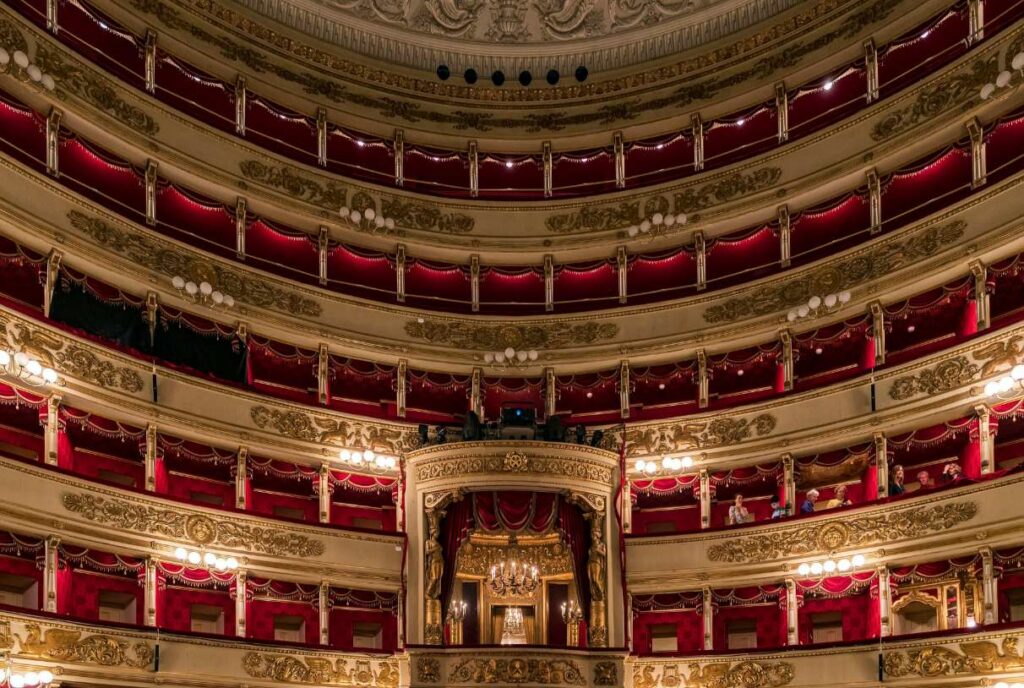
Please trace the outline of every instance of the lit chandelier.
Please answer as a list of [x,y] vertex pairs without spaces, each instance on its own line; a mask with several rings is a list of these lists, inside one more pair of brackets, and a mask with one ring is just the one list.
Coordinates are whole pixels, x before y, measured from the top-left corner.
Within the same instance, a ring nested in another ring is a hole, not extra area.
[[516,597],[529,596],[537,589],[539,582],[537,567],[512,561],[503,561],[491,567],[490,574],[486,582],[491,591],[498,597],[512,596]]

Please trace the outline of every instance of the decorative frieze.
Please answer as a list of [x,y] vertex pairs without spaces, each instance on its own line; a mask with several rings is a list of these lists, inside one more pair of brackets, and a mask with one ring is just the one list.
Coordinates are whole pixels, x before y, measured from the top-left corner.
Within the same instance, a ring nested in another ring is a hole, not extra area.
[[[710,420],[682,421],[655,425],[627,427],[625,439],[627,456],[644,456],[734,445],[753,439],[770,435],[778,424],[775,415],[764,413],[751,418],[722,416]],[[605,433],[605,446],[617,451],[621,437],[622,429]]]
[[889,390],[889,397],[896,401],[908,400],[920,395],[932,396],[959,389],[978,378],[979,366],[969,361],[966,355],[959,355],[913,374],[896,378]]
[[511,658],[493,658],[472,657],[459,660],[450,670],[447,681],[448,685],[457,684],[530,684],[550,686],[585,686],[587,682],[579,663],[572,659],[519,657]]
[[509,346],[517,350],[566,348],[596,344],[616,337],[620,331],[617,324],[592,321],[580,322],[553,321],[534,324],[495,324],[475,322],[416,319],[406,322],[405,332],[408,336],[436,345],[449,346],[459,349],[478,351],[503,350]]
[[260,405],[250,408],[250,417],[258,428],[271,431],[292,439],[323,444],[332,444],[345,447],[360,447],[393,453],[400,453],[416,448],[419,440],[413,427],[370,423],[348,418],[334,418],[301,411],[284,411]]
[[[697,662],[670,664],[638,663],[633,670],[633,688],[677,688],[682,685],[691,688],[776,688],[790,684],[795,679],[795,669],[792,663],[784,662],[741,661],[736,663],[724,662],[701,663]],[[681,671],[684,666],[689,670],[688,676]]]
[[1015,634],[1003,637],[1000,641],[986,640],[958,643],[956,649],[937,645],[917,649],[888,651],[884,655],[883,666],[886,676],[893,678],[921,677],[930,678],[1012,672],[1018,672],[1024,669],[1024,656],[1018,646],[1019,637]]
[[421,482],[431,480],[473,475],[524,473],[558,475],[610,486],[614,470],[608,465],[579,456],[568,450],[565,456],[527,454],[520,451],[510,451],[503,456],[462,455],[451,458],[440,457],[426,461],[416,467],[417,480]]
[[298,656],[269,652],[248,652],[242,658],[242,668],[249,677],[284,683],[297,684],[362,686],[369,688],[396,688],[399,680],[398,664],[394,659],[382,660],[361,659],[353,660],[342,658],[332,660],[326,657]]
[[[152,665],[154,658],[154,645],[141,640],[131,641],[125,638],[104,634],[88,634],[82,631],[58,627],[43,628],[39,623],[25,623],[23,627],[26,636],[12,634],[17,643],[14,654],[24,657],[61,662],[90,664],[108,667],[122,667],[146,669]],[[4,620],[5,624],[9,627],[9,621]]]

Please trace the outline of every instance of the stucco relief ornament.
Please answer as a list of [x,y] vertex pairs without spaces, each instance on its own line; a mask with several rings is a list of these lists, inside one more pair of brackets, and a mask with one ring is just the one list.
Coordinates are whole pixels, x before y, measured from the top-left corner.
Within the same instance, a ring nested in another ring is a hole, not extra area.
[[111,667],[120,666],[135,668],[147,668],[153,663],[154,649],[148,642],[140,641],[132,644],[126,640],[108,635],[98,634],[86,635],[81,631],[51,628],[43,630],[38,623],[29,623],[25,625],[26,636],[14,635],[18,642],[19,647],[16,653],[23,656],[67,662],[85,663]]
[[895,678],[912,676],[931,677],[1018,671],[1024,666],[1024,658],[1018,648],[1018,638],[1014,636],[1003,637],[999,645],[990,641],[959,643],[959,650],[942,647],[927,647],[919,650],[893,651],[885,654],[883,664],[886,675]]
[[914,374],[900,377],[895,379],[889,391],[890,398],[897,401],[909,399],[919,395],[935,395],[958,389],[970,383],[978,376],[979,366],[969,362],[966,356],[957,356]]
[[447,682],[454,684],[520,684],[525,683],[554,686],[565,685],[586,685],[586,680],[578,663],[568,659],[524,658],[504,659],[475,657],[460,660],[452,669]]

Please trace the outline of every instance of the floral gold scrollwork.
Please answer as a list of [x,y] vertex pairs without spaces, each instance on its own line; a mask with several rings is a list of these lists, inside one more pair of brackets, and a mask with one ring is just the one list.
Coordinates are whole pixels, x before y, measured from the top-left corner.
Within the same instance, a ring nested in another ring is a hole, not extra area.
[[495,546],[477,543],[471,540],[462,545],[457,554],[456,568],[459,574],[474,576],[486,576],[492,568],[509,559],[527,566],[536,566],[539,574],[543,577],[573,573],[573,564],[570,552],[560,540],[541,544],[525,544],[519,541],[514,544]]
[[153,646],[143,640],[133,643],[109,635],[97,634],[86,635],[81,631],[50,628],[43,630],[38,623],[26,623],[25,628],[25,637],[15,634],[15,638],[18,642],[17,654],[29,657],[65,662],[78,662],[111,667],[122,666],[134,668],[147,668],[152,664],[154,656]]
[[623,229],[631,225],[639,223],[645,217],[658,213],[670,213],[670,201],[662,195],[646,199],[643,205],[637,200],[624,201],[616,204],[586,204],[572,213],[565,213],[548,216],[545,220],[545,225],[548,231],[560,234],[567,234],[579,232],[593,232]]
[[600,686],[609,687],[618,685],[618,663],[611,661],[603,661],[594,664],[594,677],[593,682],[594,686]]
[[416,448],[419,441],[415,431],[411,428],[360,422],[348,419],[337,419],[318,416],[298,411],[283,411],[259,405],[251,408],[250,415],[255,425],[260,429],[273,430],[282,435],[293,439],[311,442],[363,447],[395,453],[400,453]]
[[398,684],[398,669],[396,663],[389,660],[381,661],[375,672],[370,660],[356,660],[353,667],[349,667],[350,660],[340,658],[333,661],[329,659],[317,657],[297,657],[281,654],[265,652],[248,652],[243,656],[242,665],[247,675],[259,679],[267,679],[284,683],[328,685],[363,686],[381,688],[395,688]]
[[889,392],[889,396],[894,400],[900,401],[909,399],[919,395],[934,395],[955,390],[971,382],[978,376],[979,366],[969,362],[966,356],[957,356],[914,374],[896,378]]
[[930,120],[946,111],[969,101],[978,95],[980,88],[987,83],[994,81],[999,71],[997,55],[989,55],[978,59],[936,83],[919,91],[916,98],[912,104],[887,114],[872,128],[871,136],[874,141],[882,141],[922,123]]
[[185,540],[197,545],[215,545],[266,553],[305,557],[321,556],[325,550],[323,542],[298,534],[274,528],[252,525],[236,520],[218,520],[199,514],[191,514],[175,509],[168,509],[86,494],[65,493],[62,497],[63,506],[68,510],[94,522],[121,529],[158,535],[177,540]]
[[528,472],[538,474],[554,474],[608,485],[612,478],[612,471],[609,467],[576,459],[567,459],[527,457],[526,469],[518,460],[509,465],[508,457],[462,457],[431,461],[417,467],[417,480],[423,481],[477,474],[510,472],[517,473]]
[[702,317],[710,324],[733,322],[742,318],[760,316],[784,310],[805,303],[812,295],[832,293],[852,288],[871,280],[881,278],[918,261],[932,256],[962,237],[966,226],[965,222],[956,220],[937,227],[933,227],[905,239],[889,242],[817,269],[755,289],[750,295],[731,299],[707,308]]
[[291,168],[285,166],[273,167],[255,160],[247,160],[240,163],[240,170],[246,178],[280,190],[293,198],[330,211],[337,211],[342,207],[347,205],[348,188],[333,182],[321,183],[299,173]]
[[417,203],[393,197],[383,197],[381,201],[381,212],[384,216],[394,219],[399,226],[428,232],[433,231],[449,234],[463,234],[471,232],[475,225],[475,220],[469,216],[461,213],[443,213],[439,208],[423,203]]
[[67,59],[60,49],[40,43],[34,60],[44,72],[49,73],[56,81],[56,95],[63,100],[69,94],[82,99],[135,130],[150,136],[155,136],[159,130],[159,126],[155,119],[141,109],[126,102],[112,85],[74,61]]
[[444,345],[467,350],[501,350],[507,347],[518,349],[552,349],[593,344],[616,337],[620,329],[617,325],[610,323],[586,322],[582,323],[556,322],[532,325],[505,324],[495,325],[481,323],[436,321],[432,320],[413,320],[406,323],[405,332],[411,337],[424,340],[431,344]]
[[[625,437],[627,456],[647,455],[732,445],[757,437],[767,436],[775,429],[777,421],[774,415],[764,413],[749,419],[743,418],[721,417],[710,421],[682,422],[644,427],[627,428]],[[609,449],[617,448],[621,439],[621,430],[606,434],[604,444]]]
[[145,266],[169,277],[179,275],[197,282],[206,281],[225,292],[233,294],[238,302],[261,308],[273,309],[288,313],[318,318],[322,313],[322,306],[313,299],[306,298],[294,292],[274,286],[266,281],[214,263],[208,260],[166,247],[159,241],[143,236],[137,236],[97,218],[91,217],[77,211],[72,211],[67,215],[71,225],[88,236],[101,247],[121,255],[135,263]]
[[742,661],[737,663],[719,662],[704,664],[695,662],[685,665],[689,672],[689,676],[681,679],[680,664],[667,664],[660,667],[653,664],[640,664],[633,667],[633,688],[678,688],[683,685],[689,688],[778,688],[793,682],[795,675],[794,666],[787,662],[766,662]]
[[978,641],[959,644],[957,649],[942,647],[928,647],[916,650],[898,650],[885,653],[883,663],[884,671],[887,676],[895,678],[918,676],[929,678],[954,675],[1020,671],[1024,666],[1024,658],[1018,648],[1018,637],[1009,636],[1002,639],[999,645],[992,641]]
[[782,170],[778,168],[762,168],[749,173],[737,172],[722,179],[717,180],[674,194],[674,204],[676,213],[693,213],[774,186],[782,176]]
[[920,537],[927,534],[945,531],[972,519],[977,514],[977,505],[971,501],[907,509],[895,512],[876,514],[797,527],[728,540],[711,546],[707,552],[711,561],[736,562],[767,561],[789,556],[825,553],[847,547],[858,547],[900,539]]
[[474,657],[460,660],[451,670],[448,679],[449,684],[496,684],[500,683],[517,684],[525,683],[556,686],[565,685],[586,685],[586,680],[577,661],[566,659],[516,658],[511,659]]
[[440,679],[440,663],[437,658],[421,657],[416,660],[417,680],[423,683],[437,683]]

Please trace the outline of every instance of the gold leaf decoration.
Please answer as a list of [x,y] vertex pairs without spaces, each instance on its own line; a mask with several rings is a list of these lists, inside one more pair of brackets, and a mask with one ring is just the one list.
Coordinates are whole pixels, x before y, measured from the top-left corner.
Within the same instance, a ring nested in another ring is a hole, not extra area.
[[349,419],[339,419],[324,417],[298,411],[283,411],[263,406],[253,406],[249,414],[259,429],[269,429],[292,439],[320,443],[331,443],[349,447],[363,447],[393,453],[400,453],[416,448],[419,441],[416,432],[410,427],[362,422]]
[[25,638],[15,635],[19,645],[16,655],[63,662],[95,664],[107,667],[124,666],[134,668],[149,668],[153,662],[154,654],[153,646],[146,642],[140,641],[133,644],[113,636],[101,634],[85,634],[81,631],[53,628],[49,628],[44,631],[38,623],[28,623],[24,626],[26,634]]
[[768,561],[785,557],[826,553],[848,547],[858,547],[916,537],[947,530],[972,519],[977,514],[977,505],[972,502],[955,503],[905,509],[900,511],[829,520],[796,527],[776,529],[772,532],[744,537],[737,537],[712,545],[707,552],[711,561],[736,562]]
[[551,457],[542,458],[525,456],[516,451],[504,457],[483,457],[477,456],[442,459],[425,463],[417,467],[417,480],[422,481],[476,474],[501,473],[524,473],[564,475],[580,480],[610,484],[612,477],[612,469],[606,466],[578,458],[566,459]]
[[594,675],[593,686],[604,686],[609,687],[618,685],[618,663],[611,661],[604,661],[594,664]]
[[[660,454],[697,449],[734,445],[755,437],[768,436],[775,428],[778,422],[773,415],[765,413],[749,419],[745,418],[721,417],[708,421],[682,421],[659,425],[627,428],[626,433],[626,455],[630,456]],[[604,447],[615,451],[621,441],[621,429],[605,434]]]
[[138,372],[128,367],[118,366],[111,362],[102,360],[94,353],[76,345],[71,345],[55,354],[55,361],[59,369],[85,382],[106,388],[120,389],[130,393],[137,393],[142,391],[144,387],[143,379]]
[[417,681],[424,683],[437,683],[440,679],[440,663],[437,658],[425,657],[417,658],[416,666],[417,670]]
[[353,661],[343,658],[334,660],[318,657],[302,657],[266,652],[248,652],[242,657],[243,670],[251,677],[285,683],[303,684],[361,686],[384,688],[396,688],[399,678],[397,663],[392,660],[377,661],[378,667],[375,672],[372,660],[365,659],[355,660],[353,667],[349,666]]
[[918,676],[930,678],[968,674],[972,675],[992,673],[1016,672],[1024,668],[1024,658],[1018,648],[1018,639],[1016,635],[1010,635],[1003,638],[1000,644],[990,641],[960,642],[957,649],[942,647],[927,647],[917,650],[898,650],[885,653],[883,663],[884,671],[887,676],[895,678]]
[[982,86],[995,80],[999,72],[998,55],[988,55],[974,61],[930,86],[919,90],[913,103],[905,107],[886,114],[872,129],[871,138],[876,141],[882,141],[922,123],[929,121],[946,111],[968,102],[977,97]]
[[784,310],[805,303],[814,294],[835,293],[890,274],[895,271],[936,254],[963,236],[967,224],[959,219],[946,224],[931,228],[908,238],[879,245],[866,251],[790,278],[774,282],[758,288],[748,295],[731,299],[706,309],[703,315],[705,321],[712,324],[733,322],[742,318],[760,316]]
[[487,658],[473,657],[460,660],[449,672],[448,684],[519,684],[526,683],[542,685],[586,685],[586,680],[577,662],[569,659],[527,658],[520,657],[510,658]]
[[766,662],[742,661],[734,664],[727,662],[716,662],[704,664],[691,662],[681,666],[690,671],[688,678],[682,673],[680,664],[656,664],[645,663],[641,660],[633,669],[633,688],[678,688],[683,685],[689,688],[777,688],[791,683],[795,676],[794,666],[787,662]]
[[423,340],[431,344],[443,345],[466,350],[502,350],[508,347],[518,349],[553,349],[594,344],[618,336],[619,326],[612,323],[587,322],[579,323],[555,321],[535,325],[495,324],[468,322],[424,320],[413,320],[406,323],[405,331],[410,337]]
[[646,199],[642,207],[639,200],[624,201],[616,204],[585,204],[576,211],[548,216],[545,220],[547,230],[554,233],[565,234],[580,232],[593,232],[623,229],[631,225],[640,223],[643,218],[658,213],[670,213],[670,203],[663,195]]
[[760,168],[750,173],[736,172],[724,178],[713,181],[691,189],[687,189],[674,195],[675,213],[691,213],[733,200],[738,197],[766,189],[776,184],[782,176],[781,168]]
[[103,248],[117,253],[138,264],[170,277],[178,275],[196,282],[207,281],[217,289],[233,295],[238,302],[292,314],[314,317],[322,316],[322,306],[317,301],[278,287],[264,280],[218,264],[210,260],[170,248],[156,240],[120,229],[98,218],[90,217],[77,211],[71,211],[68,215],[71,225],[88,236]]
[[889,391],[890,398],[897,401],[907,400],[919,395],[935,395],[955,390],[971,382],[978,377],[979,367],[968,360],[966,356],[960,355],[914,374],[896,378]]
[[157,535],[202,546],[212,545],[242,549],[269,554],[280,554],[301,557],[321,556],[325,550],[323,542],[298,534],[275,528],[252,525],[236,519],[216,519],[197,513],[189,513],[173,508],[164,508],[88,494],[64,493],[62,497],[63,506],[68,510],[94,522],[121,529]]
[[240,170],[246,178],[280,190],[293,198],[330,211],[336,212],[347,204],[348,190],[345,186],[332,182],[321,183],[309,178],[286,166],[272,167],[256,160],[247,160],[240,163]]
[[1013,335],[986,344],[973,351],[972,356],[975,360],[984,362],[980,372],[982,378],[991,377],[998,373],[1012,369],[1024,356],[1024,336],[1018,335]]

